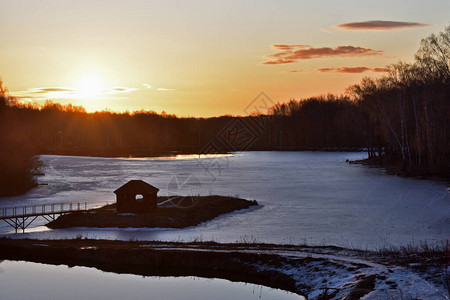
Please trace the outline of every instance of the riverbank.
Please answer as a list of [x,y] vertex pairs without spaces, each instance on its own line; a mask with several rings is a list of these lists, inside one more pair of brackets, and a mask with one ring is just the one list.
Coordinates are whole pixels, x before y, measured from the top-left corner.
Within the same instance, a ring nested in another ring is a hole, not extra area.
[[395,175],[403,177],[410,177],[420,179],[440,180],[444,180],[449,181],[450,177],[449,170],[441,170],[439,171],[431,169],[417,169],[411,170],[406,168],[402,165],[401,161],[393,161],[388,158],[383,156],[384,157],[378,157],[373,157],[359,160],[347,161],[352,164],[359,164],[371,167],[376,167],[381,168],[385,170],[387,174],[391,175]]
[[251,201],[243,199],[216,195],[217,196],[205,196],[171,197],[158,197],[158,208],[153,211],[137,214],[116,212],[116,203],[83,212],[79,212],[63,215],[45,226],[52,228],[89,227],[104,228],[109,227],[128,228],[126,227],[143,228],[183,228],[197,225],[201,223],[215,218],[220,215],[232,212],[238,210],[250,208],[259,205],[255,200]]
[[[212,153],[208,152],[207,149],[196,147],[177,147],[156,149],[142,148],[129,148],[103,148],[81,149],[68,148],[56,149],[48,149],[40,151],[39,155],[51,155],[74,156],[104,157],[109,158],[125,157],[134,158],[155,158],[174,157],[178,155],[196,155],[219,154],[232,154],[230,150],[219,148],[215,149]],[[252,148],[240,152],[251,151],[274,151],[291,152],[302,151],[325,152],[363,152],[367,149],[360,147],[258,147]]]
[[110,272],[135,274],[146,276],[190,276],[211,277],[253,283],[286,290],[306,296],[310,299],[358,299],[363,296],[368,299],[393,298],[411,298],[438,299],[447,294],[444,283],[445,252],[437,249],[423,252],[405,254],[401,252],[376,252],[352,250],[330,246],[317,247],[247,243],[223,244],[212,242],[187,243],[165,242],[93,240],[88,239],[52,240],[0,239],[0,259],[19,260],[51,264],[64,264],[70,266],[87,266]]
[[[76,156],[104,157],[111,158],[123,157],[138,158],[144,158],[149,157],[153,158],[164,157],[174,157],[178,155],[188,155],[209,154],[207,153],[202,153],[202,149],[195,147],[178,147],[154,149],[152,148],[124,147],[98,147],[96,148],[72,148],[50,149],[41,150],[39,155],[53,155]],[[228,154],[228,151],[219,151],[212,154]]]

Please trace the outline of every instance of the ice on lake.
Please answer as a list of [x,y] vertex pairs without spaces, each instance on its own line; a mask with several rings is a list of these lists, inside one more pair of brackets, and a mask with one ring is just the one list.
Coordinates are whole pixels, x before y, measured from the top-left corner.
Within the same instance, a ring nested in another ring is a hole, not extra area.
[[[204,195],[215,194],[237,196],[251,200],[255,199],[263,206],[258,209],[225,215],[195,227],[180,229],[107,230],[89,229],[44,230],[41,226],[22,236],[38,238],[60,238],[81,235],[96,238],[154,240],[213,240],[223,242],[251,242],[329,244],[349,247],[374,248],[385,245],[403,245],[422,241],[437,242],[448,239],[450,235],[450,195],[444,182],[386,175],[382,169],[346,163],[346,159],[352,160],[366,157],[366,153],[330,152],[244,152],[229,156],[161,158],[140,159],[81,157],[44,155],[40,157],[44,164],[45,176],[39,177],[39,182],[46,183],[21,196],[0,199],[0,207],[60,202],[87,201],[92,206],[115,202],[114,190],[131,179],[142,179],[160,189],[160,195]],[[12,231],[6,224],[0,224],[0,230],[4,233]]]

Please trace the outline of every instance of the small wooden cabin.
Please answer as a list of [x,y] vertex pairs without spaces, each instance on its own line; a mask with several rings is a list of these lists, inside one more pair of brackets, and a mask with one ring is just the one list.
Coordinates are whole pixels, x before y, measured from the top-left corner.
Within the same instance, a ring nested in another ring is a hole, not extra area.
[[140,213],[149,211],[157,208],[157,193],[159,189],[141,180],[131,180],[113,192],[116,194],[117,203],[116,204],[116,210],[119,212]]

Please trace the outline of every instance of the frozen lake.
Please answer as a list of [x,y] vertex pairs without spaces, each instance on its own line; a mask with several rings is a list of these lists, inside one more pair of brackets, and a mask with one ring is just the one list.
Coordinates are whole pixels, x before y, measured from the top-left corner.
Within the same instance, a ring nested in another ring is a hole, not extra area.
[[[243,213],[232,213],[194,227],[183,229],[147,229],[143,230],[91,229],[48,230],[42,226],[30,230],[20,237],[47,238],[61,238],[81,235],[93,238],[190,241],[195,240],[213,240],[222,242],[251,241],[283,243],[331,244],[348,247],[373,248],[385,245],[402,245],[422,241],[437,242],[450,238],[450,194],[446,189],[445,182],[407,178],[385,175],[382,169],[346,164],[346,159],[354,160],[366,157],[366,153],[330,152],[250,152],[238,153],[232,156],[215,156],[211,157],[181,156],[176,159],[164,158],[135,159],[58,156],[42,155],[44,176],[38,178],[40,183],[46,183],[21,196],[0,199],[0,207],[60,202],[87,201],[93,206],[115,202],[114,190],[131,179],[141,179],[161,189],[159,195],[207,195],[211,194],[230,195],[258,201],[263,207]],[[2,222],[0,226],[1,234],[10,233],[12,229]],[[34,226],[45,224],[41,221]]]

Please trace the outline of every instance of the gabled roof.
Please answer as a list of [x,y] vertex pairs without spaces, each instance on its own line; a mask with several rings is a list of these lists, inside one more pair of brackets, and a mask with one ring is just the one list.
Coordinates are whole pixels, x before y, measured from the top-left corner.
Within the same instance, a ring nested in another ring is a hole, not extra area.
[[130,181],[114,191],[114,193],[119,194],[150,194],[155,193],[159,191],[159,189],[141,180],[132,180]]

